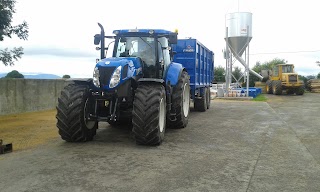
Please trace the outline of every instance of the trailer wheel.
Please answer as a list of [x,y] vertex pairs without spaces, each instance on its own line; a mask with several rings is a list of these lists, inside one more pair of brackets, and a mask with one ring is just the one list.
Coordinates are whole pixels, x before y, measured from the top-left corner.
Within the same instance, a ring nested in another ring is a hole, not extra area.
[[190,109],[190,81],[188,75],[186,71],[183,71],[177,85],[174,87],[173,91],[172,102],[172,106],[173,108],[176,113],[175,117],[176,121],[170,121],[168,117],[168,126],[171,128],[183,128],[187,126]]
[[202,112],[206,111],[207,107],[207,100],[206,96],[207,94],[207,90],[208,89],[204,88],[204,95],[200,98],[195,98],[194,101],[194,108],[196,111],[200,111]]
[[98,125],[98,121],[89,121],[87,118],[88,115],[87,110],[90,104],[89,101],[89,86],[84,84],[78,84],[75,83],[67,85],[61,92],[61,94],[58,99],[57,112],[56,116],[57,120],[57,126],[59,130],[59,133],[62,139],[69,142],[83,142],[92,140],[96,132]]
[[157,84],[140,84],[136,90],[133,105],[132,119],[133,129],[133,133],[135,137],[136,143],[142,145],[159,145],[163,141],[166,125],[166,95],[164,86]]
[[273,93],[272,90],[272,81],[271,80],[267,80],[266,83],[266,93],[268,94],[272,94]]
[[303,86],[301,86],[297,89],[296,94],[297,95],[303,95],[304,94],[304,90]]
[[211,96],[210,87],[205,88],[207,89],[207,97],[206,95],[207,103],[207,109],[210,109],[211,101]]
[[277,80],[278,81],[273,81],[272,89],[274,90],[272,90],[274,95],[281,95],[282,93],[282,86],[281,81]]

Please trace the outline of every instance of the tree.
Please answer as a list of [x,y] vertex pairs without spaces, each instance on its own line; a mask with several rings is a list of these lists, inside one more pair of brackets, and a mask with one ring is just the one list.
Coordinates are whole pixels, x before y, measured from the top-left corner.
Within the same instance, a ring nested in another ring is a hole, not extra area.
[[267,61],[262,64],[258,61],[254,67],[252,68],[255,72],[259,73],[263,70],[272,70],[273,67],[278,64],[284,64],[288,62],[284,59],[275,58],[269,61]]
[[[5,36],[6,37],[12,38],[12,35],[17,35],[17,37],[23,40],[27,40],[28,36],[28,25],[26,21],[23,21],[23,23],[18,25],[14,26],[11,25],[12,19],[15,12],[15,9],[14,9],[16,1],[14,0],[0,0],[0,41],[3,41]],[[14,60],[16,61],[22,57],[23,53],[23,48],[21,47],[14,47],[14,48],[10,50],[7,48],[0,50],[0,61],[6,66],[10,65],[10,66],[14,65]]]
[[16,70],[14,70],[10,72],[4,77],[7,78],[24,78],[24,75],[23,75]]
[[71,76],[66,74],[65,76],[64,74],[62,78],[66,79],[71,78]]
[[[239,79],[240,78],[242,74],[241,69],[240,67],[236,66],[232,72],[232,74],[238,81]],[[233,83],[236,82],[236,81],[233,77],[232,80]]]
[[316,63],[320,68],[320,61],[316,61]]
[[212,81],[217,82],[225,82],[225,69],[221,66],[217,66],[219,67],[214,67],[214,80]]
[[309,75],[305,77],[308,79],[316,79],[316,76],[314,75]]
[[320,79],[320,71],[317,76],[317,79]]

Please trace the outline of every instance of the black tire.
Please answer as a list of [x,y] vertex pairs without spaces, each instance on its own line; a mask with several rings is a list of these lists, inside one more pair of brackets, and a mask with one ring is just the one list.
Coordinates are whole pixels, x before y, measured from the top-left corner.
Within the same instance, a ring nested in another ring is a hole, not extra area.
[[272,85],[272,89],[274,90],[272,90],[274,95],[281,95],[282,93],[282,86],[281,81],[277,80],[278,81],[273,81]]
[[132,120],[133,128],[132,130],[135,137],[136,143],[142,145],[160,145],[164,139],[164,135],[166,126],[166,94],[164,86],[157,84],[140,84],[136,90],[133,105]]
[[59,133],[62,139],[69,142],[80,142],[91,141],[96,133],[96,130],[98,126],[98,121],[86,121],[86,110],[88,102],[89,94],[89,86],[84,84],[69,84],[61,91],[61,95],[58,99],[57,112],[56,116],[57,120],[57,126],[59,130]]
[[205,112],[207,108],[207,101],[206,97],[207,93],[207,89],[205,87],[204,89],[204,95],[200,98],[195,98],[194,101],[194,108],[196,111]]
[[190,111],[190,82],[189,77],[186,71],[183,71],[181,75],[177,85],[173,88],[172,105],[173,111],[177,112],[176,113],[175,117],[175,121],[170,121],[168,117],[167,123],[168,121],[168,127],[173,128],[182,128],[186,127],[188,123],[188,119]]
[[268,94],[272,94],[273,93],[272,88],[272,81],[271,80],[267,80],[266,83],[266,93]]
[[211,103],[211,96],[210,87],[207,87],[207,97],[206,95],[207,101],[207,109],[210,109]]
[[298,88],[296,92],[296,95],[303,95],[304,93],[304,87],[302,86]]

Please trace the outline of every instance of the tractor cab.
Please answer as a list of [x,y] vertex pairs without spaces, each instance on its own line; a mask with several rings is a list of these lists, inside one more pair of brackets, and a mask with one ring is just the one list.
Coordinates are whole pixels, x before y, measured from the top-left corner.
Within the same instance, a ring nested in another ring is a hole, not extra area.
[[[114,38],[115,40],[113,51],[112,58],[123,59],[131,60],[135,66],[141,65],[142,69],[143,78],[163,79],[165,72],[171,61],[171,49],[170,45],[177,43],[177,33],[159,29],[124,29],[122,30],[114,30],[113,33],[116,36],[104,36],[104,31],[102,30],[103,34],[97,34],[95,37],[95,44],[99,44],[101,40],[101,47],[97,50],[106,50],[109,48],[104,48],[104,40],[103,36],[107,38]],[[104,51],[101,51],[101,60],[105,59],[105,55]],[[136,63],[139,61],[139,64]]]
[[279,64],[275,66],[274,65],[273,72],[273,76],[281,76],[283,72],[284,73],[294,73],[294,65],[292,64]]
[[291,64],[288,64],[284,65],[280,65],[281,68],[282,66],[282,73],[294,73],[294,66]]
[[170,44],[177,42],[177,34],[169,31],[163,30],[141,29],[135,29],[133,30],[115,30],[113,33],[116,35],[113,53],[113,57],[137,57],[141,59],[143,75],[144,78],[156,78],[163,79],[165,71],[170,63],[170,51],[171,49]]

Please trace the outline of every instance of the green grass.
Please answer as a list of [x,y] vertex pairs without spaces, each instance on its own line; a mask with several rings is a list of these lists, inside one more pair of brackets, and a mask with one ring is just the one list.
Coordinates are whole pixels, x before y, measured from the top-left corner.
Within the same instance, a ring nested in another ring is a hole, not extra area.
[[252,101],[267,101],[267,99],[263,94],[259,94],[258,96],[252,99]]

